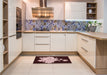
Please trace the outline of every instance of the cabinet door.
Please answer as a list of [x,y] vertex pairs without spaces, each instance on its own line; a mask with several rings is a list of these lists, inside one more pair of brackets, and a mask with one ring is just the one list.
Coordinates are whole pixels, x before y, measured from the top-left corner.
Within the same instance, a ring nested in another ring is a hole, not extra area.
[[2,0],[0,0],[0,38],[2,38],[2,33],[3,35],[2,30],[3,29],[2,25],[3,27],[2,22],[2,17],[3,19],[2,15],[3,10],[2,12],[3,8],[2,10],[3,7],[1,6],[3,5]]
[[96,39],[90,38],[89,39],[89,52],[88,59],[90,60],[88,60],[91,65],[95,68],[96,68]]
[[15,34],[16,34],[16,0],[8,0],[8,17],[9,15],[8,20],[8,32],[9,36],[11,36]]
[[51,36],[51,51],[66,51],[65,48],[65,34],[63,33],[52,33]]
[[88,37],[80,35],[78,37],[78,51],[85,59],[86,60],[95,68],[96,68],[96,39],[95,39]]
[[9,63],[10,63],[16,58],[18,54],[17,50],[16,46],[17,48],[16,36],[12,36],[14,37],[9,37]]
[[22,51],[22,38],[18,39],[16,39],[17,43],[17,48],[16,46],[18,54],[20,54]]
[[23,51],[35,51],[34,45],[35,47],[34,43],[35,41],[34,37],[34,33],[24,33],[23,36]]
[[76,34],[66,34],[66,51],[77,51],[77,38]]
[[84,2],[65,2],[65,19],[86,19],[86,3]]
[[0,41],[0,73],[3,69],[3,49],[2,44],[3,46],[3,41],[1,39]]

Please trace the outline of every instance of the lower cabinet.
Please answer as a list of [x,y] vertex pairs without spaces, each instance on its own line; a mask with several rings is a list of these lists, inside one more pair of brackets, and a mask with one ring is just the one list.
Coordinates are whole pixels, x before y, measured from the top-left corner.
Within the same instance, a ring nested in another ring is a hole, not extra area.
[[16,39],[17,45],[16,50],[17,48],[17,52],[19,55],[22,51],[22,38],[18,38],[20,39]]
[[66,36],[66,51],[77,51],[77,34],[73,34],[67,33]]
[[3,42],[4,41],[0,40],[0,73],[3,69],[3,48],[2,45],[3,47]]
[[88,37],[80,35],[78,35],[78,51],[81,56],[85,58],[85,60],[87,60],[95,69],[96,67],[96,39],[95,39]]
[[12,36],[14,37],[9,37],[9,42],[8,40],[9,44],[8,48],[9,50],[9,64],[16,58],[18,54],[17,47],[16,36]]
[[23,51],[77,51],[77,34],[67,33],[23,33]]
[[34,42],[35,46],[35,51],[50,51],[50,43],[51,45],[50,41],[51,43],[50,38],[50,33],[36,33],[35,36],[35,44]]
[[23,40],[22,38],[23,42],[23,51],[35,51],[35,47],[34,43],[35,41],[34,37],[34,33],[23,33]]
[[66,44],[65,38],[66,40],[66,34],[64,33],[52,33],[51,36],[51,51],[65,51],[66,50],[65,47],[66,49],[65,45],[66,46],[65,42]]

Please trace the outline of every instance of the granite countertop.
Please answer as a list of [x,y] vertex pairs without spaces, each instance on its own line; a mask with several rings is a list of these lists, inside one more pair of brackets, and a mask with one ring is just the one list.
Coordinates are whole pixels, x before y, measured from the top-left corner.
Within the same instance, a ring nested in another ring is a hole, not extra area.
[[75,33],[87,36],[93,38],[97,39],[98,40],[107,40],[107,33],[95,32],[82,32],[70,31],[21,31],[24,33]]

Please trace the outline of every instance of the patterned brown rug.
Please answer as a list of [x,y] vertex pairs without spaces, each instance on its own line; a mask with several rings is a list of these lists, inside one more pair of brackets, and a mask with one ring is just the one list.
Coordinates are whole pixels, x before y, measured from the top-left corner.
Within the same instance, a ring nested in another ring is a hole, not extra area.
[[68,56],[36,56],[34,61],[33,64],[61,64],[68,63],[72,63],[69,58]]

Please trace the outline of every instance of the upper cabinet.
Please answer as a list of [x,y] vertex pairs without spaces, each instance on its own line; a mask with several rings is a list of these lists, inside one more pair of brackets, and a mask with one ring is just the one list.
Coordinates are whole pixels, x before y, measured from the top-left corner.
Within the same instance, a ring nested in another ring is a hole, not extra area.
[[9,4],[8,7],[9,11],[8,9],[8,17],[9,15],[8,20],[8,25],[9,23],[8,28],[8,33],[9,35],[7,36],[11,36],[16,34],[16,0],[9,0],[8,3]]
[[87,19],[97,19],[97,3],[87,3]]
[[87,3],[85,2],[65,2],[65,19],[86,19],[86,8],[87,10],[86,6],[87,8]]
[[2,0],[0,0],[0,6],[1,4],[0,9],[0,38],[2,38],[2,14],[3,8],[2,10],[3,5],[2,4]]

